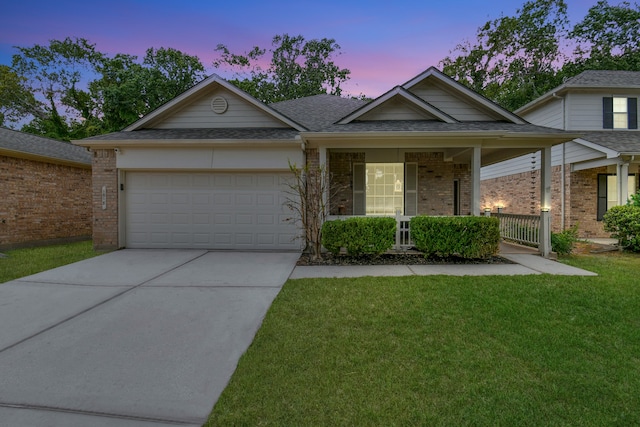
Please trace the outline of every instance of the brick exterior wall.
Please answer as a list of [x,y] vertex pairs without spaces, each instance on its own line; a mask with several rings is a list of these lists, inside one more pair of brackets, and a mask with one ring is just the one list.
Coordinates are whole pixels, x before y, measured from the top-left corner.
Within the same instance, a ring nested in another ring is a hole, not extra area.
[[458,165],[444,161],[444,154],[440,152],[415,152],[405,154],[405,162],[418,163],[418,214],[434,216],[454,214],[454,179],[460,179],[460,188],[461,214],[470,215],[470,202],[471,180],[469,167],[465,165]]
[[[116,162],[115,151],[112,149],[100,149],[92,151],[93,190],[92,200],[93,206],[93,240],[94,248],[98,250],[119,248],[118,233],[118,171],[116,167]],[[102,188],[105,187],[106,193],[106,209],[102,206]]]
[[353,215],[353,172],[352,163],[365,163],[365,153],[361,152],[357,153],[336,153],[330,152],[327,157],[328,161],[329,174],[331,182],[330,187],[330,192],[333,196],[330,202],[329,210],[331,215]]
[[459,180],[460,202],[460,215],[471,215],[471,171],[469,165],[457,164],[453,166],[454,179]]
[[[469,165],[457,165],[450,162],[445,162],[443,153],[415,152],[405,154],[405,162],[418,163],[418,213],[422,215],[454,215],[454,179],[460,180],[460,213],[467,216],[470,212],[471,175]],[[331,191],[337,195],[330,207],[330,215],[353,215],[353,163],[366,163],[366,157],[364,152],[347,153],[343,152],[328,152],[328,164],[331,180]]]
[[0,202],[0,248],[6,248],[35,245],[54,241],[74,240],[90,237],[92,232],[91,215],[91,169],[4,156],[0,156],[0,187],[2,191]]
[[[570,165],[565,165],[565,228],[569,228],[577,224],[580,238],[597,238],[610,237],[610,233],[604,231],[602,221],[597,221],[597,174],[607,174],[607,167],[595,168],[570,173]],[[535,215],[539,214],[540,196],[540,170],[528,172],[482,181],[481,186],[481,197],[482,207],[490,207],[495,212],[498,204],[504,206],[503,213]],[[553,232],[560,232],[562,227],[561,166],[553,166],[552,171],[552,204],[551,208]]]

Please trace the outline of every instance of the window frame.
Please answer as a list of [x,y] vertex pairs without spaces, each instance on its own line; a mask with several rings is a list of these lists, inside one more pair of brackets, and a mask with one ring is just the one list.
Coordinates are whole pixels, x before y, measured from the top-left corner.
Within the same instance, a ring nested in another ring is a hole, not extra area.
[[[613,96],[609,97],[603,97],[603,129],[621,130],[638,129],[638,125],[637,98],[634,97]],[[616,111],[615,104],[616,104],[615,99],[626,99],[626,112]],[[626,123],[626,127],[616,126],[616,116],[621,116],[624,115],[627,119],[623,121]]]

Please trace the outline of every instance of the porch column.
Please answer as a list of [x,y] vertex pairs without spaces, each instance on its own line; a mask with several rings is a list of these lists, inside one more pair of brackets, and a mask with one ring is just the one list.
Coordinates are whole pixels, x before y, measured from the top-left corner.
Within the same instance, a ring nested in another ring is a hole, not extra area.
[[540,204],[541,214],[539,242],[539,251],[543,257],[548,257],[551,251],[551,234],[550,219],[551,197],[551,147],[546,147],[541,150],[541,166],[540,175],[541,173]]
[[628,186],[629,164],[627,163],[617,164],[616,178],[617,180],[617,195],[618,205],[625,205],[628,199],[629,192]]
[[323,181],[329,177],[327,166],[327,151],[326,147],[321,146],[318,147],[319,163],[320,168],[324,169],[325,173],[322,174],[321,178],[322,182],[321,187],[325,189],[322,195],[323,199],[323,205],[326,209],[326,216],[330,210],[330,206],[328,206],[329,194],[329,187],[330,183],[326,183]]
[[481,155],[481,147],[474,147],[472,151],[471,160],[471,216],[480,216],[481,212],[480,199],[480,183]]

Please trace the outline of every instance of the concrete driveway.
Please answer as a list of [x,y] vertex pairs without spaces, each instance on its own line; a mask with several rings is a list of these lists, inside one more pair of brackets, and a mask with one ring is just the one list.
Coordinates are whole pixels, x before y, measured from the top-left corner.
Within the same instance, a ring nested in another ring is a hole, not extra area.
[[122,250],[0,285],[0,426],[148,426],[174,425],[199,426],[204,422],[235,369],[239,358],[251,343],[269,306],[294,268],[298,253],[212,252],[198,250]]

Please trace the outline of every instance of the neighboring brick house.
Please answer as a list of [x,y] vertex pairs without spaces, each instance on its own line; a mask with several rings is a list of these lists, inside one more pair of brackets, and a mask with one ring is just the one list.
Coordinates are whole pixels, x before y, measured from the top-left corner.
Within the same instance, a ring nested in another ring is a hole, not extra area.
[[[638,168],[640,164],[640,132],[638,128],[638,98],[640,94],[640,72],[630,71],[599,71],[589,70],[569,79],[563,84],[517,110],[517,114],[534,124],[579,133],[581,137],[552,148],[552,229],[557,232],[577,224],[581,238],[609,237],[609,233],[604,232],[602,218],[609,207],[626,203],[629,195],[635,193],[638,188]],[[504,213],[528,214],[538,214],[540,209],[539,199],[540,153],[534,153],[482,168],[482,205],[495,211],[501,206]]]
[[300,230],[283,204],[288,195],[289,163],[323,165],[328,168],[331,188],[340,194],[330,201],[329,212],[342,215],[418,215],[480,215],[480,167],[541,149],[550,152],[551,146],[574,138],[563,131],[533,125],[432,68],[410,80],[369,102],[324,94],[266,105],[215,74],[122,131],[74,142],[93,149],[94,221],[94,246],[104,248],[189,248],[263,250],[300,250]]
[[69,143],[24,133],[0,127],[0,248],[4,249],[86,238],[90,238],[92,233],[91,170],[91,155],[86,149]]

